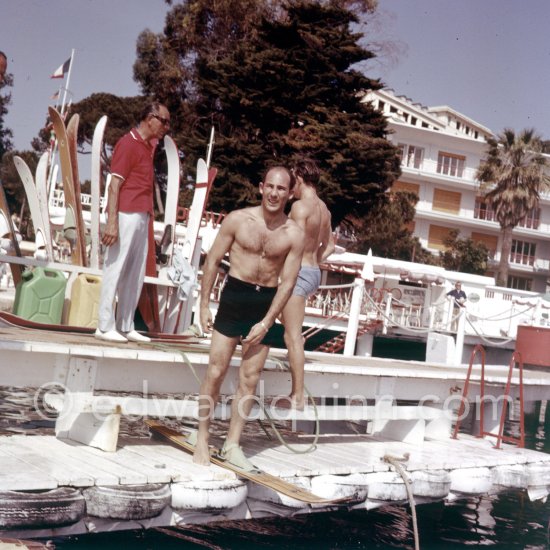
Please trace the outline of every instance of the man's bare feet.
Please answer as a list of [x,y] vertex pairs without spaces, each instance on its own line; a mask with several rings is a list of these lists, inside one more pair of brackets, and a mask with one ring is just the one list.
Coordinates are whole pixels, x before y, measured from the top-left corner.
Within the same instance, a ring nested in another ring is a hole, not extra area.
[[305,399],[303,395],[299,400],[294,394],[289,396],[279,396],[274,399],[271,404],[272,407],[284,409],[304,410],[305,404]]
[[303,393],[299,396],[290,394],[289,398],[291,403],[292,408],[298,410],[303,411],[305,406],[305,398]]
[[210,455],[209,450],[208,443],[203,441],[197,441],[195,446],[195,450],[193,456],[193,462],[200,465],[206,466],[210,466]]

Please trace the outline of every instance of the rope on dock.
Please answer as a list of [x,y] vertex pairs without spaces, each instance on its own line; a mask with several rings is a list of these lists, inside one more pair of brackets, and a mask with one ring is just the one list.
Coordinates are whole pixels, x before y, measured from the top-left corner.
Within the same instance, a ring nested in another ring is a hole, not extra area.
[[[311,444],[304,450],[297,449],[288,444],[280,432],[275,425],[274,421],[270,416],[263,403],[261,404],[263,411],[271,426],[277,438],[282,445],[294,454],[305,454],[312,452],[316,449],[318,440],[320,435],[320,426],[317,407],[316,408],[315,400],[305,384],[304,385],[304,389],[309,401],[311,401],[314,410],[315,420],[314,438]],[[290,371],[290,366],[285,362],[277,358],[268,355],[267,359],[274,361],[281,369]],[[260,425],[269,438],[269,435],[262,424],[260,422]]]
[[496,347],[501,347],[506,345],[514,340],[514,338],[509,338],[505,340],[499,341],[492,340],[486,337],[477,330],[477,329],[470,319],[470,315],[466,313],[466,320],[473,330],[478,337],[484,342],[489,345]]
[[[182,358],[185,364],[188,366],[200,387],[201,380],[191,362],[183,350],[173,346],[174,345],[169,345],[157,343],[151,343],[150,345],[154,348],[167,352],[178,353]],[[201,353],[206,353],[206,351],[200,350],[193,350],[194,352]]]
[[[263,411],[275,434],[280,443],[290,451],[296,454],[306,454],[315,450],[320,434],[320,427],[317,408],[313,396],[304,384],[305,391],[313,406],[315,418],[315,425],[314,438],[310,445],[305,450],[297,449],[288,444],[280,432],[275,425],[274,421],[271,417],[262,402],[261,404]],[[179,353],[187,367],[188,366],[200,387],[201,380],[191,362],[183,350],[172,345],[156,343],[150,343],[151,347],[167,352]],[[283,361],[277,358],[268,355],[267,359],[271,360],[283,370],[290,370],[290,367]],[[272,439],[262,422],[258,420],[259,425],[269,439]],[[206,353],[206,350],[201,350],[197,353]]]
[[409,502],[411,508],[411,512],[414,538],[415,550],[420,550],[420,546],[418,529],[416,511],[414,496],[413,497],[411,482],[400,462],[406,462],[409,458],[409,453],[405,453],[402,457],[396,457],[388,454],[384,455],[383,460],[394,467],[403,479],[407,493]]

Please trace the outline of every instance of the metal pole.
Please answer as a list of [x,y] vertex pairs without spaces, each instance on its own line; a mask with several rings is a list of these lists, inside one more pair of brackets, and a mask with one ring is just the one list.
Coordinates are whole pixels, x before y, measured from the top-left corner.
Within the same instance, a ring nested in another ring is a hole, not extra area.
[[72,49],[71,54],[68,72],[67,73],[67,79],[66,84],[64,90],[62,102],[61,107],[60,114],[63,115],[67,97],[72,69],[75,51],[75,49]]
[[465,322],[465,318],[466,314],[465,308],[460,308],[458,315],[458,324],[457,328],[455,348],[454,359],[454,365],[461,365],[462,361],[463,350],[464,344]]

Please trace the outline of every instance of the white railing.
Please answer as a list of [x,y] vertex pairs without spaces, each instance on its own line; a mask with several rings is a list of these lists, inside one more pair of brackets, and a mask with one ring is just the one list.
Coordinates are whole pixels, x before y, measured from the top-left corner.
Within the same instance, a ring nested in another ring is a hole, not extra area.
[[[466,335],[500,339],[502,341],[516,338],[518,325],[531,325],[550,326],[550,303],[531,293],[495,287],[487,288],[486,296],[476,301],[467,302],[465,308],[455,308],[452,300],[445,295],[429,306],[401,301],[392,290],[399,289],[381,289],[388,292],[372,292],[373,287],[364,287],[362,291],[362,298],[359,313],[359,319],[377,319],[381,321],[380,329],[384,335],[390,332],[402,332],[419,336],[426,335],[431,331],[457,332],[462,324]],[[348,326],[357,325],[358,320],[350,320],[350,311],[355,284],[320,288],[318,292],[307,301],[306,312],[309,316],[319,315],[325,318],[336,318],[340,321],[348,322]],[[460,323],[461,313],[464,317],[464,322]]]
[[[63,190],[59,189],[55,189],[51,195],[49,204],[50,208],[65,208],[64,195]],[[87,194],[81,193],[81,205],[91,209],[91,195]],[[100,197],[100,208],[103,209],[105,201],[104,197]]]
[[401,166],[404,172],[409,171],[422,172],[436,175],[443,178],[447,178],[454,181],[466,181],[470,183],[477,183],[476,177],[477,168],[466,166],[462,169],[461,175],[450,175],[437,171],[438,165],[437,160],[428,159],[424,158],[421,162],[419,168],[414,168],[414,166],[408,166],[403,162]]

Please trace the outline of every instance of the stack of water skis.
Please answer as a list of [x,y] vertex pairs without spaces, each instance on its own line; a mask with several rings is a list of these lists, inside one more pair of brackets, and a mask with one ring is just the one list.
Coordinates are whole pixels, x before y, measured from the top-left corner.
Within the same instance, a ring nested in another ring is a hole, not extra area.
[[[89,212],[83,210],[80,190],[81,186],[78,167],[77,142],[79,115],[74,113],[66,125],[63,116],[51,106],[49,112],[56,137],[62,178],[64,217],[60,219],[52,215],[50,204],[55,186],[56,167],[49,165],[54,151],[45,152],[38,162],[35,177],[25,161],[19,156],[14,157],[15,166],[23,184],[36,237],[35,258],[22,258],[5,195],[0,187],[0,223],[9,239],[3,239],[4,247],[10,250],[10,257],[2,256],[0,261],[8,261],[12,269],[14,284],[20,283],[23,266],[59,270],[68,275],[65,297],[64,326],[59,330],[71,330],[71,290],[79,277],[95,278],[99,283],[101,274],[100,221],[105,209],[100,207],[103,184],[102,153],[107,117],[103,116],[96,125],[92,143],[91,168],[91,202]],[[161,264],[157,263],[153,221],[150,225],[149,251],[146,272],[146,281],[139,306],[141,316],[149,331],[156,336],[167,334],[180,334],[190,325],[193,302],[193,291],[184,296],[170,280],[183,267],[196,278],[198,271],[201,251],[199,233],[209,193],[216,176],[216,169],[209,167],[213,143],[213,128],[206,160],[198,159],[196,183],[184,238],[177,240],[176,226],[180,189],[180,159],[177,146],[171,136],[165,136],[164,143],[168,167],[167,189],[164,211],[164,236],[160,245]],[[71,264],[61,262],[60,248],[53,237],[62,233],[71,245]],[[107,177],[104,193],[105,198],[109,181]]]

